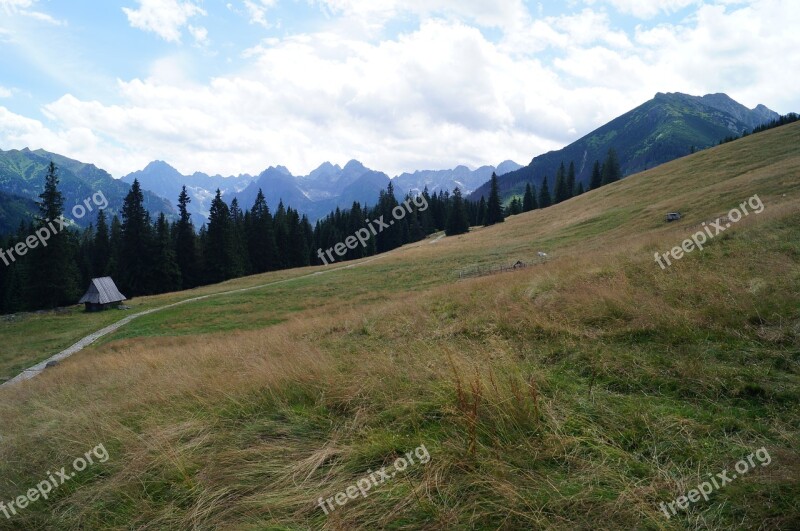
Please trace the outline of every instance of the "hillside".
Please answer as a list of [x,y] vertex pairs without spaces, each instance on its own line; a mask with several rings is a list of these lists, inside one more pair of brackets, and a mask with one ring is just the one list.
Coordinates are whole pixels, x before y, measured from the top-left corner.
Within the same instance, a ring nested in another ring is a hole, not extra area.
[[[582,182],[587,190],[594,162],[604,160],[610,147],[615,149],[620,159],[623,175],[630,175],[712,146],[729,136],[737,136],[758,126],[778,118],[778,114],[762,105],[750,110],[724,94],[711,94],[701,97],[678,93],[658,93],[653,99],[626,113],[562,149],[535,157],[529,165],[498,179],[503,196],[523,193],[526,182],[532,182],[539,188],[545,176],[549,176],[549,186],[553,187],[557,170],[560,164],[574,162],[576,167],[576,182]],[[488,197],[489,184],[485,183],[469,197],[478,201],[482,195]]]
[[[800,524],[800,215],[800,122],[686,156],[547,209],[511,217],[505,223],[457,237],[425,241],[339,269],[310,268],[251,277],[187,292],[139,299],[131,304],[137,311],[205,294],[293,278],[297,280],[199,301],[142,317],[26,384],[0,389],[0,500],[11,500],[102,443],[108,455],[11,519],[0,518],[0,529],[150,528],[159,529],[797,529]],[[64,313],[20,316],[0,323],[5,342],[0,365],[6,375],[24,359],[32,364],[125,313],[86,316],[76,309]],[[653,259],[757,194],[764,206],[663,271]],[[659,508],[762,448],[770,458],[668,519]],[[318,505],[424,445],[431,460],[415,464],[326,515]],[[459,281],[459,271],[477,266],[510,265],[520,259],[534,265],[511,273]],[[665,212],[683,212],[681,222],[665,224]]]
[[[108,211],[110,215],[119,214],[124,199],[130,189],[129,185],[113,178],[105,171],[95,166],[42,150],[23,150],[0,151],[0,193],[4,193],[0,198],[0,209],[13,209],[19,212],[20,205],[27,204],[28,207],[23,215],[26,221],[31,221],[37,212],[35,208],[31,208],[31,202],[38,201],[43,188],[47,166],[52,161],[58,166],[60,181],[60,189],[65,199],[65,210],[68,218],[70,208],[101,191],[108,201]],[[154,216],[163,211],[166,215],[173,216],[176,212],[169,203],[151,192],[144,192],[145,206]],[[96,220],[96,214],[73,220],[81,227],[85,227]],[[8,200],[9,195],[28,200],[25,204],[14,199]]]
[[0,235],[7,234],[11,234],[19,228],[21,222],[27,222],[31,221],[33,214],[39,209],[35,201],[10,194],[0,192]]

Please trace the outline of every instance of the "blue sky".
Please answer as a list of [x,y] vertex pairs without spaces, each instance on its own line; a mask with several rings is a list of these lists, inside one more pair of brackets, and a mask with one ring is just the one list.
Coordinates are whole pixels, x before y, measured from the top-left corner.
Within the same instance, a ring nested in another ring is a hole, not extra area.
[[786,21],[800,20],[800,6],[791,0],[573,0],[565,2],[450,0],[136,0],[110,1],[0,0],[0,149],[43,148],[99,165],[117,176],[139,169],[155,158],[168,161],[184,173],[256,173],[271,165],[285,165],[296,174],[305,174],[326,160],[341,164],[354,157],[391,175],[405,171],[494,164],[510,158],[524,164],[540,152],[558,148],[661,92],[725,92],[751,108],[761,102],[781,113],[799,110],[800,38]]

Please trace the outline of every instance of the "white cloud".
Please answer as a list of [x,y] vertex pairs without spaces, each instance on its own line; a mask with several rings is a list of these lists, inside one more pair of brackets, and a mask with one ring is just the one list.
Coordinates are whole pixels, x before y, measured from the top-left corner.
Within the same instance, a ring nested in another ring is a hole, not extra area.
[[14,15],[16,14],[29,17],[50,24],[59,26],[66,25],[65,21],[58,20],[46,13],[28,9],[34,6],[37,0],[0,0],[0,9],[8,15]]
[[43,148],[50,151],[71,156],[77,159],[93,163],[102,168],[110,168],[119,165],[134,167],[143,167],[150,159],[143,154],[108,144],[98,137],[92,129],[84,127],[68,128],[55,132],[40,121],[21,116],[0,105],[0,141],[3,145],[16,148],[29,147],[33,149]]
[[0,85],[0,98],[10,98],[14,95],[12,90],[7,88]]
[[197,27],[192,25],[188,25],[187,29],[194,39],[197,45],[202,46],[208,44],[208,30],[204,27],[201,26]]
[[[674,13],[691,5],[698,5],[703,3],[702,0],[604,0],[621,13],[630,15],[642,19],[651,19],[656,16],[663,13],[668,14]],[[598,3],[598,0],[585,0],[587,4],[592,5]]]
[[46,13],[41,12],[37,11],[22,11],[21,13],[25,15],[40,21],[45,22],[52,25],[58,26],[62,26],[67,25],[65,21],[59,20]]
[[0,0],[0,5],[7,13],[9,12],[13,13],[20,9],[29,8],[34,4],[33,0]]
[[507,28],[529,19],[528,11],[522,0],[496,0],[490,3],[483,0],[314,0],[330,15],[341,15],[359,20],[371,28],[380,28],[388,21],[402,15],[411,14],[421,17],[440,16],[470,21],[482,26]]
[[[244,5],[247,12],[250,17],[250,23],[258,24],[266,28],[272,27],[266,18],[266,14],[269,9],[275,6],[277,0],[244,0]],[[229,9],[232,9],[232,5],[228,4]]]
[[509,52],[524,54],[530,54],[542,51],[548,48],[566,49],[597,44],[605,45],[614,48],[628,48],[632,46],[629,38],[623,31],[614,29],[608,14],[588,9],[584,9],[578,14],[547,17],[542,17],[527,24],[505,32],[503,40],[503,48]]
[[167,0],[137,0],[139,9],[121,8],[127,17],[129,22],[132,27],[152,32],[169,42],[180,42],[183,27],[188,25],[189,20],[196,16],[206,16],[206,11],[191,1]]
[[[391,174],[414,169],[451,167],[463,163],[475,166],[511,158],[526,164],[534,155],[566,144],[659,93],[677,91],[699,94],[724,91],[751,107],[762,102],[783,113],[797,109],[796,87],[800,82],[800,34],[781,21],[800,19],[800,5],[790,0],[756,0],[747,5],[704,5],[679,24],[642,24],[628,34],[617,27],[607,12],[588,9],[566,16],[529,19],[502,28],[502,38],[491,39],[475,20],[481,9],[476,8],[465,22],[450,18],[424,19],[417,29],[390,39],[365,40],[332,31],[267,39],[246,52],[243,69],[201,84],[189,81],[187,50],[154,62],[147,78],[119,81],[116,105],[65,95],[44,107],[47,124],[8,113],[0,115],[0,146],[42,147],[97,163],[118,176],[142,167],[151,159],[165,159],[187,174],[197,170],[215,173],[257,172],[270,164],[284,164],[296,173],[306,173],[325,160],[344,164],[351,157]],[[375,0],[373,9],[400,9],[394,0]],[[343,9],[359,0],[340,0]]]

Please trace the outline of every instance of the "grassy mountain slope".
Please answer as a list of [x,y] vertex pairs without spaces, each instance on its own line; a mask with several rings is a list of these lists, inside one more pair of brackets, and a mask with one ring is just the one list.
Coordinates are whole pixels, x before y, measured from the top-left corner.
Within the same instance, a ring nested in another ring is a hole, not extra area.
[[0,235],[14,233],[19,227],[21,222],[29,222],[32,218],[32,214],[38,211],[37,205],[34,201],[10,194],[0,192]]
[[[523,193],[526,182],[532,182],[539,188],[545,176],[549,177],[549,186],[553,188],[557,170],[562,161],[567,165],[572,161],[576,164],[576,180],[583,183],[587,190],[594,162],[598,160],[602,163],[609,149],[613,148],[617,151],[624,175],[629,175],[690,154],[692,148],[699,150],[717,145],[723,138],[744,133],[779,116],[761,105],[752,111],[723,94],[700,97],[677,93],[658,93],[653,99],[615,119],[566,147],[534,158],[530,165],[502,177],[499,182],[503,196]],[[484,194],[488,198],[489,186],[488,182],[472,193],[471,198],[478,199]]]
[[[692,155],[547,209],[510,218],[506,223],[462,236],[408,246],[363,265],[257,291],[207,300],[143,318],[29,383],[0,391],[0,500],[10,500],[101,442],[111,455],[9,521],[0,518],[0,528],[30,528],[419,529],[633,529],[791,529],[800,526],[800,210],[800,124],[793,124]],[[652,259],[754,194],[767,206],[663,272]],[[317,505],[318,498],[332,496],[422,444],[431,452],[430,464],[414,466],[326,517]],[[763,446],[773,459],[668,520],[658,508]],[[541,249],[552,260],[514,273],[457,282],[457,271],[470,266],[532,261]],[[48,335],[48,315],[0,325],[11,348],[24,343],[22,329]],[[277,278],[271,273],[204,289],[244,286]],[[680,223],[664,224],[663,214],[676,209],[686,214]],[[78,327],[86,316],[73,311],[58,317]]]

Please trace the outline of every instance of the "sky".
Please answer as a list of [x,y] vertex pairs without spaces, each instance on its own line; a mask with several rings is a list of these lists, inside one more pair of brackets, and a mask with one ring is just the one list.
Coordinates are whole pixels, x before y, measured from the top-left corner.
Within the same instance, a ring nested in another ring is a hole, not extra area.
[[538,154],[562,147],[662,92],[682,92],[696,95],[723,92],[751,108],[761,103],[782,114],[800,110],[800,32],[794,27],[800,16],[798,0],[575,0],[539,2],[519,0],[0,0],[0,149],[40,148],[97,165],[119,178],[156,160],[164,160],[186,175],[199,171],[219,175],[258,174],[269,166],[284,165],[296,175],[305,175],[325,161],[342,164],[353,158],[392,176],[407,171],[496,164],[509,159],[525,164]]

